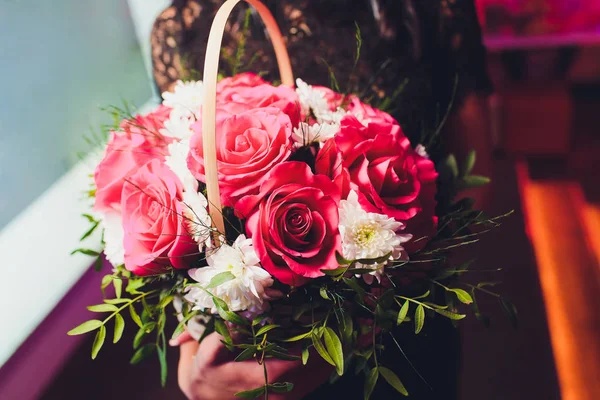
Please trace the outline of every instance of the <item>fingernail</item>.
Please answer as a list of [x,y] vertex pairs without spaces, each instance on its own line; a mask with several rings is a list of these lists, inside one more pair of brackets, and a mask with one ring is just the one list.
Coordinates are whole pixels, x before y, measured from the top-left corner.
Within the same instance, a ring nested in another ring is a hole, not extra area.
[[179,341],[176,339],[172,339],[170,340],[169,341],[169,345],[175,347],[179,345]]

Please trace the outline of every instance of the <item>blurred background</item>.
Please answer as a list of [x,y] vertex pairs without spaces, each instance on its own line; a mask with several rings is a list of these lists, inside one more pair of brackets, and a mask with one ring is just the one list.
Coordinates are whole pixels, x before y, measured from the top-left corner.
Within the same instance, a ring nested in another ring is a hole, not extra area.
[[[118,345],[105,346],[95,362],[88,357],[93,337],[66,337],[65,332],[88,317],[83,305],[100,302],[99,275],[91,270],[89,257],[68,255],[88,225],[78,215],[87,210],[80,198],[94,160],[92,128],[112,121],[100,107],[126,101],[143,109],[157,101],[150,75],[149,33],[155,16],[171,2],[167,0],[56,0],[48,3],[32,0],[0,0],[0,165],[0,304],[4,305],[0,327],[0,399],[183,399],[176,382],[177,351],[169,352],[170,375],[166,389],[160,389],[158,361],[130,367],[132,330]],[[521,320],[515,330],[501,312],[494,299],[480,299],[493,321],[488,329],[473,318],[461,325],[462,346],[461,399],[562,399],[573,400],[600,399],[600,237],[600,129],[600,0],[476,0],[495,91],[489,98],[490,128],[494,144],[494,168],[490,214],[501,214],[513,209],[517,212],[478,246],[479,266],[502,269],[502,292],[516,304]]]

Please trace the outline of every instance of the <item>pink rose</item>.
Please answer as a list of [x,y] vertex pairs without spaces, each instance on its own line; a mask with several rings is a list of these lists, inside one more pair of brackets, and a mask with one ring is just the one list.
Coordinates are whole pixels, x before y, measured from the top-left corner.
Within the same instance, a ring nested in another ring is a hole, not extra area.
[[342,153],[338,151],[334,137],[324,142],[316,157],[315,167],[316,173],[325,175],[331,178],[338,188],[343,199],[347,197],[350,190],[350,180],[349,173],[343,162]]
[[357,96],[353,96],[348,106],[348,111],[359,119],[364,122],[386,122],[392,124],[399,124],[392,116],[387,113],[374,108],[367,104],[361,102]]
[[176,176],[166,165],[155,159],[141,167],[124,185],[122,197],[122,214],[124,233],[125,267],[137,275],[151,275],[165,272],[171,265],[175,268],[189,268],[191,256],[199,251],[197,245],[186,228],[186,220],[183,214],[186,207],[181,199],[182,193],[182,184]]
[[340,133],[335,138],[339,150],[343,154],[344,164],[350,173],[351,185],[358,192],[360,205],[367,211],[384,214],[406,224],[406,232],[413,234],[414,241],[406,247],[412,253],[426,244],[425,240],[415,241],[424,237],[430,238],[435,232],[437,221],[435,214],[436,200],[435,201],[437,175],[433,162],[417,154],[412,148],[408,139],[403,135],[400,126],[381,122],[370,122],[366,128],[355,117],[347,116],[342,120]]
[[228,77],[223,79],[218,82],[217,87],[217,95],[226,97],[227,96],[226,92],[231,92],[243,87],[253,87],[258,86],[264,84],[268,84],[259,75],[252,73],[247,72],[239,74],[233,77]]
[[[142,166],[153,159],[163,160],[168,152],[166,147],[170,141],[162,136],[156,136],[146,132],[138,126],[124,132],[111,132],[104,158],[96,168],[94,176],[96,187],[95,203],[94,208],[98,211],[106,212],[112,210],[119,210],[121,203],[121,194],[124,182]],[[130,126],[134,123],[130,121],[126,123]]]
[[237,103],[245,105],[251,108],[257,108],[274,107],[279,109],[288,115],[294,127],[298,125],[302,117],[300,112],[299,101],[298,97],[294,89],[283,85],[276,87],[266,83],[255,86],[236,86],[222,91],[217,97],[217,103],[222,104],[233,103]]
[[145,115],[137,115],[132,119],[126,119],[121,122],[120,127],[122,130],[128,133],[139,133],[148,136],[148,140],[156,143],[164,141],[164,136],[159,133],[164,127],[164,123],[169,117],[172,109],[163,105],[159,105],[155,110]]
[[[291,124],[288,116],[275,108],[268,107],[263,109],[254,109],[239,114],[219,117],[217,127],[217,155],[219,178],[222,202],[224,206],[233,206],[243,196],[257,193],[268,172],[277,165],[288,159],[291,153]],[[188,157],[188,166],[193,175],[200,181],[205,182],[202,134],[198,128],[192,138],[190,144],[190,153]]]
[[258,194],[244,197],[237,203],[236,208],[239,215],[247,219],[246,232],[253,240],[254,246],[264,268],[277,279],[285,284],[296,286],[306,283],[308,278],[316,278],[324,275],[322,271],[339,268],[336,258],[336,251],[341,252],[341,238],[338,230],[339,220],[338,206],[340,198],[338,189],[330,179],[323,175],[314,175],[307,164],[300,162],[286,162],[273,168],[261,186]]

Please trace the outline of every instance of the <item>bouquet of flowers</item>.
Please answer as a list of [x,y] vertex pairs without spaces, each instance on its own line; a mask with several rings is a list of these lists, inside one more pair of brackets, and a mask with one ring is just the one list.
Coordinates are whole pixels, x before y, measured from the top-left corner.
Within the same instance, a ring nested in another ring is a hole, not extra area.
[[[114,286],[115,296],[87,309],[108,316],[88,321],[70,331],[71,336],[96,331],[91,358],[97,355],[106,338],[108,325],[114,326],[114,343],[122,337],[127,313],[139,329],[134,344],[133,364],[157,352],[165,382],[167,333],[175,337],[187,329],[198,341],[216,330],[239,361],[253,359],[264,365],[274,358],[307,362],[309,357],[321,357],[335,368],[336,374],[365,373],[365,398],[369,397],[380,376],[405,396],[409,393],[393,370],[377,362],[377,354],[383,350],[378,338],[392,334],[398,324],[412,324],[417,335],[430,315],[437,314],[455,321],[465,317],[461,307],[470,305],[477,316],[483,318],[475,303],[476,290],[494,294],[481,284],[449,285],[449,278],[463,276],[470,263],[452,266],[449,257],[454,248],[478,241],[476,236],[498,222],[473,209],[471,199],[453,201],[458,189],[486,184],[486,178],[470,175],[475,159],[473,152],[460,169],[452,156],[441,158],[437,169],[423,145],[412,145],[392,115],[369,105],[356,96],[304,83],[274,85],[249,72],[221,79],[215,87],[208,81],[178,82],[173,91],[163,94],[163,103],[147,115],[126,116],[110,134],[105,154],[94,173],[94,216],[88,215],[94,227],[103,229],[104,256],[115,268],[103,280],[102,289]],[[266,382],[263,386],[238,395],[250,398],[293,389],[289,382]],[[173,332],[166,332],[167,316],[173,314],[180,320]],[[206,118],[212,118],[215,151],[211,152]],[[501,297],[504,306],[514,318],[514,307]],[[434,302],[439,292],[446,292],[446,302]],[[211,187],[211,172],[219,176]]]

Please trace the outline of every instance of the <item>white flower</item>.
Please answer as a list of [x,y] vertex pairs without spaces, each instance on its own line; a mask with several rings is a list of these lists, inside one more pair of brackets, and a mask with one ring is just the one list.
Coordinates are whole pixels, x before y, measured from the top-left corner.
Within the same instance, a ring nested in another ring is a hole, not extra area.
[[[207,258],[208,266],[190,270],[188,275],[204,288],[192,287],[184,298],[194,304],[195,310],[210,309],[213,314],[217,312],[212,297],[205,291],[208,291],[225,302],[231,311],[246,311],[259,312],[266,309],[269,305],[266,301],[265,289],[273,284],[273,280],[268,272],[259,265],[259,259],[252,245],[251,239],[246,239],[245,235],[240,235],[232,245],[223,245]],[[205,289],[216,275],[228,272],[233,276],[233,278],[213,288]]]
[[124,236],[124,229],[122,223],[121,213],[117,211],[103,213],[101,226],[104,230],[104,240],[105,244],[104,253],[108,261],[115,267],[124,264],[124,248],[123,244]]
[[171,110],[169,117],[164,123],[164,128],[160,130],[161,134],[183,140],[189,140],[194,133],[191,127],[193,123],[195,123],[197,119],[197,114],[194,113],[183,107],[176,107]]
[[343,117],[350,113],[341,108],[338,108],[334,111],[326,110],[316,115],[318,123],[323,123],[334,124],[339,126]]
[[174,109],[178,108],[182,108],[195,114],[199,113],[204,99],[204,90],[202,81],[192,81],[184,82],[178,80],[174,88],[173,92],[166,92],[162,93],[163,101],[163,105]]
[[425,158],[429,159],[429,156],[427,152],[425,147],[421,144],[418,144],[415,148],[415,152],[419,155]]
[[190,171],[187,165],[187,158],[190,148],[188,140],[182,140],[180,141],[175,141],[169,144],[168,147],[169,154],[165,158],[165,163],[177,176],[183,184],[185,191],[197,191],[198,183]]
[[[344,258],[351,260],[379,258],[391,252],[390,259],[397,259],[406,257],[402,244],[411,239],[413,235],[407,234],[398,234],[397,231],[404,228],[403,224],[385,215],[367,212],[363,210],[358,201],[358,194],[351,190],[347,200],[342,200],[340,204],[340,223],[339,228],[342,238],[342,251]],[[363,275],[368,283],[372,282],[372,276],[380,278],[386,262],[370,265],[363,265],[358,263],[359,268],[375,269],[370,275]]]
[[212,221],[207,210],[208,202],[204,195],[196,191],[190,191],[184,191],[182,198],[185,207],[183,213],[188,230],[194,240],[198,243],[200,252],[205,247],[210,247],[210,235],[212,231],[211,223]]
[[339,124],[331,124],[327,123],[310,125],[304,122],[301,122],[298,128],[294,128],[292,138],[300,146],[308,145],[314,142],[318,142],[322,143],[329,139],[334,137],[339,131]]
[[309,114],[312,109],[314,115],[318,115],[329,110],[329,105],[322,91],[316,90],[310,85],[298,78],[296,82],[297,89],[296,90],[302,110],[305,115]]

